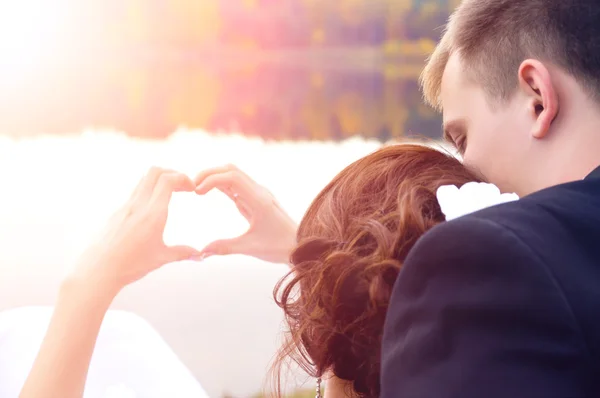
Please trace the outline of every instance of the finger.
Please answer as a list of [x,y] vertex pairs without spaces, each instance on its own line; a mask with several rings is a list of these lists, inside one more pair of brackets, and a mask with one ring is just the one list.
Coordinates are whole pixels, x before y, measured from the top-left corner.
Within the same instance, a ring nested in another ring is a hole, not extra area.
[[258,188],[255,183],[243,174],[236,171],[227,171],[227,172],[211,175],[205,178],[201,184],[196,187],[196,193],[203,195],[215,188],[223,192],[233,200],[238,199],[233,195],[237,194],[242,197],[246,201],[251,203],[256,200]]
[[[257,183],[245,173],[236,166],[232,164],[229,164],[224,166],[208,169],[200,173],[194,180],[197,187],[203,184],[206,179],[215,175],[225,174],[230,176],[230,181],[232,185],[236,185],[243,181],[248,187],[256,189]],[[231,198],[231,194],[237,191],[236,187],[231,186],[229,187],[218,187],[222,192],[226,194]],[[200,193],[197,188],[197,193],[202,194],[207,192],[214,188],[214,187]]]
[[194,179],[194,183],[197,185],[201,184],[206,178],[212,175],[224,173],[236,170],[240,170],[236,166],[229,164],[228,165],[211,168],[205,170],[199,173]]
[[169,203],[174,192],[193,192],[195,188],[195,185],[191,179],[184,174],[175,172],[165,173],[161,174],[155,187],[149,202],[150,207],[167,210]]
[[250,254],[250,247],[246,234],[238,237],[230,239],[226,239],[214,241],[209,244],[203,249],[201,251],[202,258],[206,258],[215,255],[219,255],[246,254],[246,255]]
[[198,259],[202,257],[202,253],[194,248],[189,246],[171,246],[166,248],[165,254],[163,260],[164,264],[173,262],[189,260]]
[[177,172],[169,169],[165,169],[157,167],[151,167],[147,173],[139,182],[132,194],[128,203],[131,205],[144,199],[148,200],[151,196],[154,189],[160,177],[164,173],[175,173]]

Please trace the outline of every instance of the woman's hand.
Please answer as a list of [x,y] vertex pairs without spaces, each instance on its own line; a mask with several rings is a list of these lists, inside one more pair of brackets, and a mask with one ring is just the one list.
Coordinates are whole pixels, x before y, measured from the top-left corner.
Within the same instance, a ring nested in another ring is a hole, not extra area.
[[215,188],[226,194],[236,205],[241,214],[246,218],[250,225],[248,231],[241,236],[231,239],[214,241],[202,250],[203,257],[214,255],[240,254],[252,256],[267,261],[278,263],[288,263],[290,254],[296,243],[296,237],[297,225],[283,209],[268,190],[254,181],[246,174],[233,165],[228,165],[203,171],[195,179],[197,193],[203,195]]
[[162,238],[167,218],[169,201],[174,191],[194,191],[195,185],[187,176],[173,171],[154,168],[141,181],[126,204],[112,219],[105,234],[84,253],[74,270],[65,280],[59,292],[52,318],[36,360],[20,394],[19,398],[35,398],[48,397],[79,398],[83,396],[87,373],[94,347],[104,316],[116,294],[124,287],[165,264],[199,255],[198,251],[188,246],[166,247]]
[[192,180],[183,174],[173,171],[153,167],[140,182],[125,206],[112,217],[107,229],[100,239],[85,252],[74,271],[73,277],[83,276],[96,282],[96,286],[101,282],[108,284],[105,288],[113,289],[115,293],[127,285],[143,277],[150,272],[167,263],[189,259],[200,254],[197,250],[186,246],[167,247],[163,241],[163,234],[167,218],[169,202],[173,193],[183,191],[193,192],[196,187]]

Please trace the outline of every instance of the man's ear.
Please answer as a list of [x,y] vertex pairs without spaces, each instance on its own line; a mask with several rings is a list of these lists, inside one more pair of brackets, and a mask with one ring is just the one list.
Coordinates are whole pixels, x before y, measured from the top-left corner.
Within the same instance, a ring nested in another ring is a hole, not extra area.
[[531,59],[527,59],[521,63],[518,72],[519,89],[525,94],[528,99],[528,110],[535,121],[532,127],[531,133],[532,137],[539,139],[545,138],[549,132],[551,124],[557,116],[559,108],[559,101],[557,93],[552,81],[550,73],[544,64],[537,60]]

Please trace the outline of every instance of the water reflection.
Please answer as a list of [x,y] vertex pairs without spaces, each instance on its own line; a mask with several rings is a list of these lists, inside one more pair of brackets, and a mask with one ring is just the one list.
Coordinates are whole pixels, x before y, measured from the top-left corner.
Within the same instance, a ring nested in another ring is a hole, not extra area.
[[163,138],[182,126],[218,131],[237,131],[270,139],[340,139],[357,134],[384,139],[409,134],[440,137],[440,117],[422,104],[416,79],[422,63],[385,65],[380,67],[329,68],[293,62],[245,62],[221,64],[190,60],[169,60],[165,58],[149,61],[87,64],[83,61],[47,69],[45,73],[23,82],[14,83],[8,90],[3,90],[1,102],[0,134],[21,135],[44,133],[73,133],[87,127],[115,128],[134,136]]

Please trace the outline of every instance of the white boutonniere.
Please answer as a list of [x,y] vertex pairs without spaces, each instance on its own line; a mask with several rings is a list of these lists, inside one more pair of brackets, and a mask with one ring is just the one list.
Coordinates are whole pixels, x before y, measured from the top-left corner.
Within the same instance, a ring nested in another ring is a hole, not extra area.
[[508,193],[502,194],[497,186],[487,183],[470,182],[463,185],[460,189],[453,185],[447,185],[439,187],[436,194],[438,202],[445,216],[447,221],[472,213],[485,208],[500,204],[518,200],[520,198],[514,193]]

